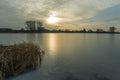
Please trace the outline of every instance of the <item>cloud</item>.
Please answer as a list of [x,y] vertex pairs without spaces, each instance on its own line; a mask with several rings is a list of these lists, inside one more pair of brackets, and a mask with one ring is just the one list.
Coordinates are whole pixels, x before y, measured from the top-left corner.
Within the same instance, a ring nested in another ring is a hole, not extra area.
[[108,8],[105,9],[98,12],[98,14],[96,14],[96,15],[92,17],[87,19],[79,20],[78,22],[84,23],[88,24],[86,23],[91,24],[103,24],[111,26],[112,25],[120,25],[119,20],[120,22],[120,14],[119,16],[120,12],[120,4],[118,5],[116,5],[112,7]]
[[[1,18],[0,18],[1,24],[0,22],[0,27],[4,26],[9,27],[20,27],[24,26],[24,22],[25,20],[34,19],[45,21],[45,20],[50,14],[50,12],[55,11],[59,14],[57,16],[62,19],[59,25],[64,26],[70,25],[73,26],[79,26],[80,24],[79,20],[83,20],[88,19],[97,15],[99,11],[106,10],[106,8],[108,8],[114,6],[118,4],[120,4],[120,0],[1,0],[0,3],[0,17],[3,17]],[[92,22],[92,20],[87,20],[89,25],[89,22]]]

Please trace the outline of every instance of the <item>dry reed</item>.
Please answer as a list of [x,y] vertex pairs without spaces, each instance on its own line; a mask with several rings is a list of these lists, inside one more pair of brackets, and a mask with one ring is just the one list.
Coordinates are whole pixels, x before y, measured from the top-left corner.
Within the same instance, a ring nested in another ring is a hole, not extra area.
[[37,46],[33,44],[29,43],[20,43],[22,44],[18,44],[6,46],[0,45],[0,75],[8,76],[12,76],[17,75],[28,70],[37,68],[37,66],[39,66],[41,62],[43,54],[44,54],[44,51],[43,51]]

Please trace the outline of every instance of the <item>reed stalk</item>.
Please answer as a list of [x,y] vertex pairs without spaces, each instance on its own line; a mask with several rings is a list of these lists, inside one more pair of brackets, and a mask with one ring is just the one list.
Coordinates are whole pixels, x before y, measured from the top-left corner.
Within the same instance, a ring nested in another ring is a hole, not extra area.
[[8,46],[4,45],[0,45],[0,80],[2,79],[2,75],[6,77],[7,76],[14,76],[26,71],[31,69],[35,69],[39,66],[41,65],[42,55],[43,57],[44,52],[45,51],[41,50],[41,48],[33,44],[29,43],[23,43],[19,44],[11,45]]

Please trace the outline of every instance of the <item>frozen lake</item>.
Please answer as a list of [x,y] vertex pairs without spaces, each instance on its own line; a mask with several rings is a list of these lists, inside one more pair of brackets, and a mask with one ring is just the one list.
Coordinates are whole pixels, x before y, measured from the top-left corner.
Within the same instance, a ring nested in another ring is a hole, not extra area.
[[110,79],[111,80],[120,80],[120,34],[75,34],[69,33],[71,34],[63,33],[57,33],[53,34],[51,33],[47,34],[42,33],[44,34],[0,34],[0,43],[3,44],[10,44],[19,43],[24,41],[26,42],[30,42],[38,45],[43,49],[46,51],[46,55],[45,55],[40,69],[24,74],[20,75],[10,79],[8,80],[104,80],[102,79],[98,79],[96,78],[96,74],[98,74],[106,77]]

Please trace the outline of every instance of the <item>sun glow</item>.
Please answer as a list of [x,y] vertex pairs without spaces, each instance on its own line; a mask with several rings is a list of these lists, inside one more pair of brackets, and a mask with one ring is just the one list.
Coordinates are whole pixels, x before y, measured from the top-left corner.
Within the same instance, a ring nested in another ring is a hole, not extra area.
[[57,13],[56,12],[52,12],[48,18],[47,17],[47,22],[50,24],[54,24],[60,21],[60,18],[57,17]]
[[59,20],[60,19],[54,16],[50,16],[47,20],[48,23],[51,24],[57,23]]

